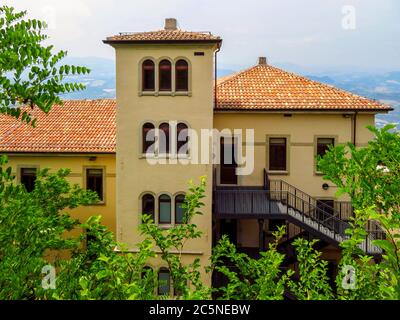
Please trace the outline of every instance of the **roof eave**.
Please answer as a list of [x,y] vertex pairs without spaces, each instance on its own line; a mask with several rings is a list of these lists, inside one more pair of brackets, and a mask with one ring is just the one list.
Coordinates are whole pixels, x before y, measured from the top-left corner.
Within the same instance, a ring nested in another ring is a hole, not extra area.
[[199,40],[113,40],[105,39],[107,40],[103,40],[103,43],[112,45],[115,44],[171,44],[175,43],[192,44],[206,43],[215,44],[222,44],[222,39]]
[[330,108],[312,109],[302,108],[295,109],[291,108],[283,109],[251,109],[231,108],[214,108],[214,112],[244,112],[242,113],[251,112],[277,112],[275,113],[284,112],[327,112],[325,111],[341,113],[346,112],[362,112],[383,113],[387,113],[394,110],[394,108],[382,109],[338,109]]

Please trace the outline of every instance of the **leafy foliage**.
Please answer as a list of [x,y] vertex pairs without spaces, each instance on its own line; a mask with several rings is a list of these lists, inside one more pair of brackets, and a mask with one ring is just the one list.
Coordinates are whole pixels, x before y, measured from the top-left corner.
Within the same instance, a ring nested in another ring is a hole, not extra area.
[[298,279],[295,280],[291,279],[288,284],[288,288],[290,289],[291,293],[295,295],[298,300],[328,300],[333,298],[332,289],[329,283],[329,279],[327,275],[327,261],[321,259],[321,253],[315,250],[313,246],[318,240],[308,241],[298,237],[294,242],[297,254],[299,272]]
[[213,271],[223,274],[227,278],[228,284],[214,290],[219,294],[221,299],[228,300],[234,299],[263,300],[282,300],[284,295],[285,285],[289,277],[293,274],[291,270],[284,273],[280,268],[285,256],[277,251],[277,246],[285,232],[284,227],[280,227],[278,231],[274,232],[275,242],[269,244],[269,249],[260,253],[260,257],[256,259],[250,257],[246,254],[237,252],[236,246],[232,244],[226,236],[223,236],[213,251],[212,260]]
[[182,299],[206,299],[210,297],[210,289],[202,283],[200,268],[200,260],[197,258],[190,263],[183,264],[182,259],[182,253],[185,245],[188,241],[196,239],[202,236],[202,232],[198,228],[192,221],[196,215],[202,215],[200,208],[204,206],[203,200],[206,184],[205,177],[201,177],[199,186],[197,186],[190,182],[189,191],[185,198],[185,202],[183,208],[185,211],[183,223],[168,229],[160,229],[157,225],[153,223],[148,215],[143,215],[143,222],[140,226],[141,233],[146,237],[146,241],[152,241],[157,249],[158,247],[161,251],[160,258],[168,265],[175,291],[179,292]]
[[65,178],[69,174],[69,170],[60,170],[56,173],[52,174],[46,169],[39,172],[34,190],[30,193],[25,190],[24,186],[14,183],[14,177],[10,168],[4,169],[7,162],[6,157],[0,157],[0,299],[31,299],[35,297],[40,286],[42,277],[41,272],[43,266],[47,264],[45,257],[49,250],[61,250],[74,248],[78,243],[72,238],[65,237],[65,232],[71,230],[79,224],[77,220],[72,219],[65,210],[95,202],[97,198],[94,193],[85,191],[77,186],[70,186]]
[[[400,160],[398,156],[400,152],[400,135],[398,131],[394,131],[395,126],[389,124],[380,130],[373,127],[368,128],[375,135],[375,139],[369,142],[367,147],[357,148],[350,143],[344,146],[339,146],[332,149],[319,161],[319,165],[325,174],[325,178],[335,183],[338,187],[338,194],[349,194],[356,214],[351,223],[352,228],[347,231],[350,236],[349,240],[343,243],[343,254],[342,265],[351,265],[356,269],[357,281],[357,289],[352,291],[346,290],[340,292],[341,298],[360,299],[400,299],[400,236],[398,232],[400,228],[400,177]],[[383,250],[383,262],[373,264],[370,257],[365,256],[359,249],[359,245],[366,241],[370,241]],[[366,228],[376,225],[380,227],[372,232],[368,238]]]
[[153,247],[149,241],[143,241],[140,245],[140,249],[137,254],[127,253],[122,253],[116,249],[121,247],[115,242],[112,232],[108,231],[106,227],[101,224],[101,216],[91,217],[86,223],[82,225],[86,231],[86,235],[81,235],[80,241],[87,244],[75,250],[70,259],[58,261],[59,275],[57,281],[57,286],[56,290],[49,292],[47,297],[58,299],[95,299],[108,300],[117,299],[121,300],[146,299],[153,299],[155,282],[154,274],[150,273],[144,273],[144,268],[149,257],[154,257]]
[[59,64],[68,53],[64,50],[53,54],[53,46],[44,46],[42,42],[49,38],[43,33],[47,25],[43,22],[35,19],[26,19],[26,12],[15,12],[12,7],[0,6],[0,113],[5,113],[34,125],[35,121],[27,108],[21,110],[21,106],[37,107],[45,113],[49,112],[53,105],[62,103],[59,96],[65,93],[82,90],[86,87],[82,84],[65,81],[67,76],[85,74],[91,71],[84,67]]

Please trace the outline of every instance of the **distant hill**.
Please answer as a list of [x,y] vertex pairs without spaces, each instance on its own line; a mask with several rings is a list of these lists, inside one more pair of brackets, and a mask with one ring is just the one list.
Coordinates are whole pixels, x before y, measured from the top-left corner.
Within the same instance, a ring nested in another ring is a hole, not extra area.
[[[400,71],[380,72],[345,71],[345,68],[327,68],[323,70],[310,69],[292,64],[284,63],[276,63],[275,65],[281,68],[307,77],[313,80],[335,86],[350,92],[389,104],[396,110],[387,115],[378,115],[377,120],[377,125],[381,126],[387,123],[397,123],[400,130]],[[87,85],[87,89],[85,91],[64,95],[63,99],[82,99],[111,98],[115,98],[115,60],[107,59],[96,57],[85,57],[81,58],[73,57],[67,57],[64,62],[70,64],[88,66],[92,71],[88,76],[71,78]],[[217,71],[219,78],[236,72],[240,70],[225,69],[221,68]]]

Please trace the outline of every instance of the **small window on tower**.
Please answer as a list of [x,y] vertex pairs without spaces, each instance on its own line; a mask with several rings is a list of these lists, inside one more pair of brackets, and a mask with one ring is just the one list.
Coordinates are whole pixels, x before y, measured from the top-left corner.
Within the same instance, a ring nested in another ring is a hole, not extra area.
[[189,71],[188,64],[185,60],[181,59],[176,62],[176,73],[175,71],[176,77],[176,91],[188,91],[188,78],[189,74],[188,73]]
[[162,91],[171,91],[172,89],[172,71],[171,62],[167,60],[162,60],[159,64],[159,90]]
[[189,142],[189,134],[187,125],[183,123],[178,123],[177,128],[177,153],[180,154],[188,154],[189,150],[188,146]]
[[154,91],[155,89],[155,66],[153,61],[151,60],[146,60],[143,62],[142,69],[142,90],[145,91]]
[[151,123],[145,123],[142,128],[142,153],[145,154],[150,154],[154,153],[155,149],[155,128],[153,124]]

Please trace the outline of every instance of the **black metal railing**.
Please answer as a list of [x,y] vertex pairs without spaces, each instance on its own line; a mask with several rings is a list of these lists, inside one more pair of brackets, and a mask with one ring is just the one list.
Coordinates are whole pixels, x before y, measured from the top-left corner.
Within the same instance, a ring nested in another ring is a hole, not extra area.
[[[349,220],[353,213],[353,209],[350,202],[335,202],[334,207],[319,201],[303,191],[282,180],[270,180],[265,169],[264,172],[264,188],[257,189],[256,187],[240,187],[216,189],[214,191],[213,211],[218,216],[228,218],[267,218],[273,215],[288,219],[288,216],[302,223],[303,227],[307,227],[319,232],[336,242],[339,242],[349,237],[345,234],[345,230],[350,227]],[[372,244],[372,240],[385,238],[384,231],[380,228],[379,224],[373,221],[369,221],[366,227],[368,235],[362,246],[367,253],[377,249]]]
[[348,223],[321,210],[307,200],[286,190],[260,190],[232,189],[228,190],[221,189],[214,191],[214,208],[216,216],[227,217],[249,218],[262,217],[266,218],[270,215],[281,216],[286,219],[288,215],[302,223],[303,225],[307,225],[316,230],[323,233],[336,241],[342,240],[345,235],[344,230],[349,227]]

